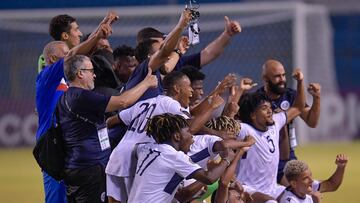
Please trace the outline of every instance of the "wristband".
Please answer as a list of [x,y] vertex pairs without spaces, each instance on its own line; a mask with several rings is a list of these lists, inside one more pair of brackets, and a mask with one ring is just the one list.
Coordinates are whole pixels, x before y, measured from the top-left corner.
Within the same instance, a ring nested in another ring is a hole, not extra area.
[[222,158],[222,160],[226,161],[228,167],[231,163],[228,158]]
[[180,58],[181,56],[182,58],[182,54],[180,50],[178,49],[174,49],[174,52],[178,54]]

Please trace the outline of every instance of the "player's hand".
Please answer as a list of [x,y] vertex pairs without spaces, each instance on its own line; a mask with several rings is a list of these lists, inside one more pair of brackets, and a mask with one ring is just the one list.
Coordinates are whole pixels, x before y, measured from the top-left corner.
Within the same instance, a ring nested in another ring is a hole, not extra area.
[[110,25],[119,19],[119,18],[118,14],[114,11],[109,11],[101,23],[102,24],[106,24]]
[[[240,108],[238,104],[235,102],[231,101],[232,102],[227,103],[226,109],[224,109],[223,115],[230,116],[228,117],[233,117],[238,112]],[[230,98],[228,99],[230,100]]]
[[304,77],[304,76],[300,69],[298,68],[296,68],[293,73],[292,76],[294,79],[298,81],[298,82],[303,81]]
[[232,36],[241,32],[241,27],[238,21],[234,21],[230,20],[227,16],[224,16],[225,24],[225,32],[230,36]]
[[223,139],[224,140],[232,139],[236,139],[236,135],[237,136],[233,131],[227,130],[221,130],[219,131],[214,131],[215,135]]
[[215,95],[212,95],[208,97],[208,101],[212,109],[216,109],[217,108],[222,104],[224,103],[224,99],[220,96],[217,94],[213,94]]
[[257,85],[257,83],[253,83],[252,79],[248,78],[242,78],[240,82],[240,90],[244,90],[245,91],[249,90]]
[[235,153],[232,149],[227,149],[225,150],[220,152],[219,155],[220,153],[221,158],[226,159],[227,159],[231,162],[235,157],[236,154]]
[[190,47],[189,38],[186,36],[181,36],[178,43],[177,48],[180,50],[181,54],[185,54]]
[[150,68],[148,68],[148,73],[144,80],[145,81],[149,88],[153,88],[157,87],[158,83],[158,79],[157,79],[156,75],[152,75],[152,69]]
[[190,9],[184,9],[179,20],[178,24],[181,28],[185,29],[183,28],[187,27],[191,19],[191,13]]
[[97,36],[100,38],[104,38],[105,39],[109,37],[112,33],[112,29],[110,25],[108,24],[102,24],[101,26],[100,24],[100,29]]
[[342,154],[338,154],[336,157],[335,164],[339,167],[345,167],[347,165],[348,159],[346,155]]
[[220,94],[220,95],[224,93],[226,89],[231,87],[235,85],[236,83],[236,75],[232,73],[231,73],[227,75],[217,86],[214,91],[214,93]]
[[310,83],[307,89],[309,93],[310,94],[314,97],[320,97],[321,89],[321,85],[318,83]]
[[245,137],[243,141],[247,143],[249,147],[256,143],[256,141],[254,137],[250,135],[249,135],[245,136]]

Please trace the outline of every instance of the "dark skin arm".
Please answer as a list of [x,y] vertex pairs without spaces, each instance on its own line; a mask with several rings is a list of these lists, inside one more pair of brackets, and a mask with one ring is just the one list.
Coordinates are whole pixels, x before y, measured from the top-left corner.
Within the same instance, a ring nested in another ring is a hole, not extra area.
[[191,115],[193,116],[189,122],[190,122],[189,126],[191,134],[197,134],[203,127],[206,122],[211,118],[212,114],[213,111],[221,105],[224,101],[219,95],[213,95],[206,100],[203,105],[204,109],[203,107],[196,115]]
[[206,185],[198,181],[195,181],[195,182],[186,187],[182,188],[179,189],[175,195],[175,198],[180,202],[187,202],[191,201],[196,193],[202,189]]
[[214,202],[221,203],[226,203],[228,199],[228,193],[230,181],[233,180],[235,172],[236,167],[238,163],[238,162],[244,153],[246,151],[242,150],[239,150],[236,155],[234,159],[224,173],[220,178],[219,185],[216,195],[216,201]]
[[194,173],[192,178],[193,178],[207,185],[209,185],[218,180],[220,176],[224,173],[225,170],[228,166],[228,162],[224,159],[226,159],[231,162],[235,157],[235,152],[234,154],[233,150],[225,150],[227,151],[223,151],[220,155],[222,158],[222,159],[219,164],[210,170],[206,171],[202,169],[199,170]]

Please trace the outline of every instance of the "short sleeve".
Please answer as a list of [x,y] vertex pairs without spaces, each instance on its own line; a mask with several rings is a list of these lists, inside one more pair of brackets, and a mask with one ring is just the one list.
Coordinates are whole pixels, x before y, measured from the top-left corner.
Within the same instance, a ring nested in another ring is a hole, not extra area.
[[286,112],[282,111],[282,112],[274,114],[273,115],[273,119],[275,123],[275,124],[279,130],[284,126],[286,125],[287,119]]
[[216,142],[221,141],[222,141],[222,138],[218,137],[219,136],[208,135],[204,135],[204,140],[207,145],[207,147],[209,151],[209,153],[211,157],[215,157],[217,154],[217,153],[213,151],[214,145]]
[[176,71],[180,71],[183,67],[187,66],[191,66],[200,69],[201,67],[201,52],[199,52],[197,53],[185,56],[182,56],[179,60],[174,69]]
[[129,126],[132,119],[133,111],[131,110],[137,106],[135,104],[135,106],[128,108],[119,112],[118,115],[121,120],[124,124],[128,126],[128,124]]
[[241,129],[238,135],[237,134],[237,139],[240,140],[244,139],[246,136],[250,134],[249,132],[248,125],[244,123],[240,123],[241,127]]
[[177,153],[175,161],[174,159],[172,165],[173,165],[176,172],[177,173],[183,177],[187,179],[191,178],[194,172],[202,168],[197,164],[193,163],[190,157],[183,153],[183,152],[180,151],[178,152]]
[[313,192],[320,191],[320,188],[321,182],[317,180],[314,180],[312,184],[312,190],[315,191]]
[[178,101],[176,101],[173,99],[169,97],[168,96],[166,103],[168,107],[166,108],[168,111],[168,113],[171,113],[176,115],[180,115],[184,117],[186,119],[190,119],[191,117],[189,110],[190,109],[183,108]]

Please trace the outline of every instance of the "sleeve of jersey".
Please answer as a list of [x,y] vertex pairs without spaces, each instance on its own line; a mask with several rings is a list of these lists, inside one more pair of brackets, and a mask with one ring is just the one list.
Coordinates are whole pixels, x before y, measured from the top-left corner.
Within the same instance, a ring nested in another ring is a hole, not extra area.
[[198,53],[185,56],[182,56],[179,60],[175,67],[176,72],[177,71],[180,71],[183,67],[187,66],[191,66],[195,67],[199,69],[201,68],[201,62],[200,58],[201,56],[201,52]]
[[242,123],[240,123],[241,125],[241,129],[238,135],[237,134],[237,139],[240,140],[244,139],[246,135],[247,136],[249,134],[248,132],[248,128],[247,130],[248,126],[246,124]]
[[287,116],[285,111],[282,111],[282,112],[274,114],[273,117],[273,121],[274,119],[275,124],[279,130],[286,124],[287,120]]
[[207,144],[207,148],[208,146],[209,153],[212,158],[216,156],[217,154],[218,153],[214,152],[213,147],[214,149],[214,144],[218,141],[222,141],[222,139],[220,137],[211,135],[205,135],[206,137],[205,136],[205,141]]
[[126,109],[119,112],[118,116],[125,125],[130,125],[131,119],[132,121],[133,109],[137,107],[136,103],[135,105],[131,107]]
[[312,184],[312,189],[314,192],[319,191],[320,191],[321,182],[317,180],[314,180]]
[[56,88],[59,84],[62,78],[64,78],[64,68],[63,70],[64,64],[64,59],[62,58],[53,64],[44,68],[42,72],[40,73],[41,75],[42,81],[45,85],[49,86],[53,86],[53,88]]
[[168,113],[174,114],[176,115],[180,115],[184,117],[186,119],[190,119],[191,117],[189,110],[182,107],[181,106],[178,102],[170,98],[167,98],[169,99],[165,101],[168,107],[167,106]]
[[177,173],[181,176],[187,179],[193,178],[192,177],[193,173],[202,168],[197,164],[192,162],[191,158],[182,152],[180,151],[178,152],[177,153],[175,161],[174,159],[172,165],[173,165]]

